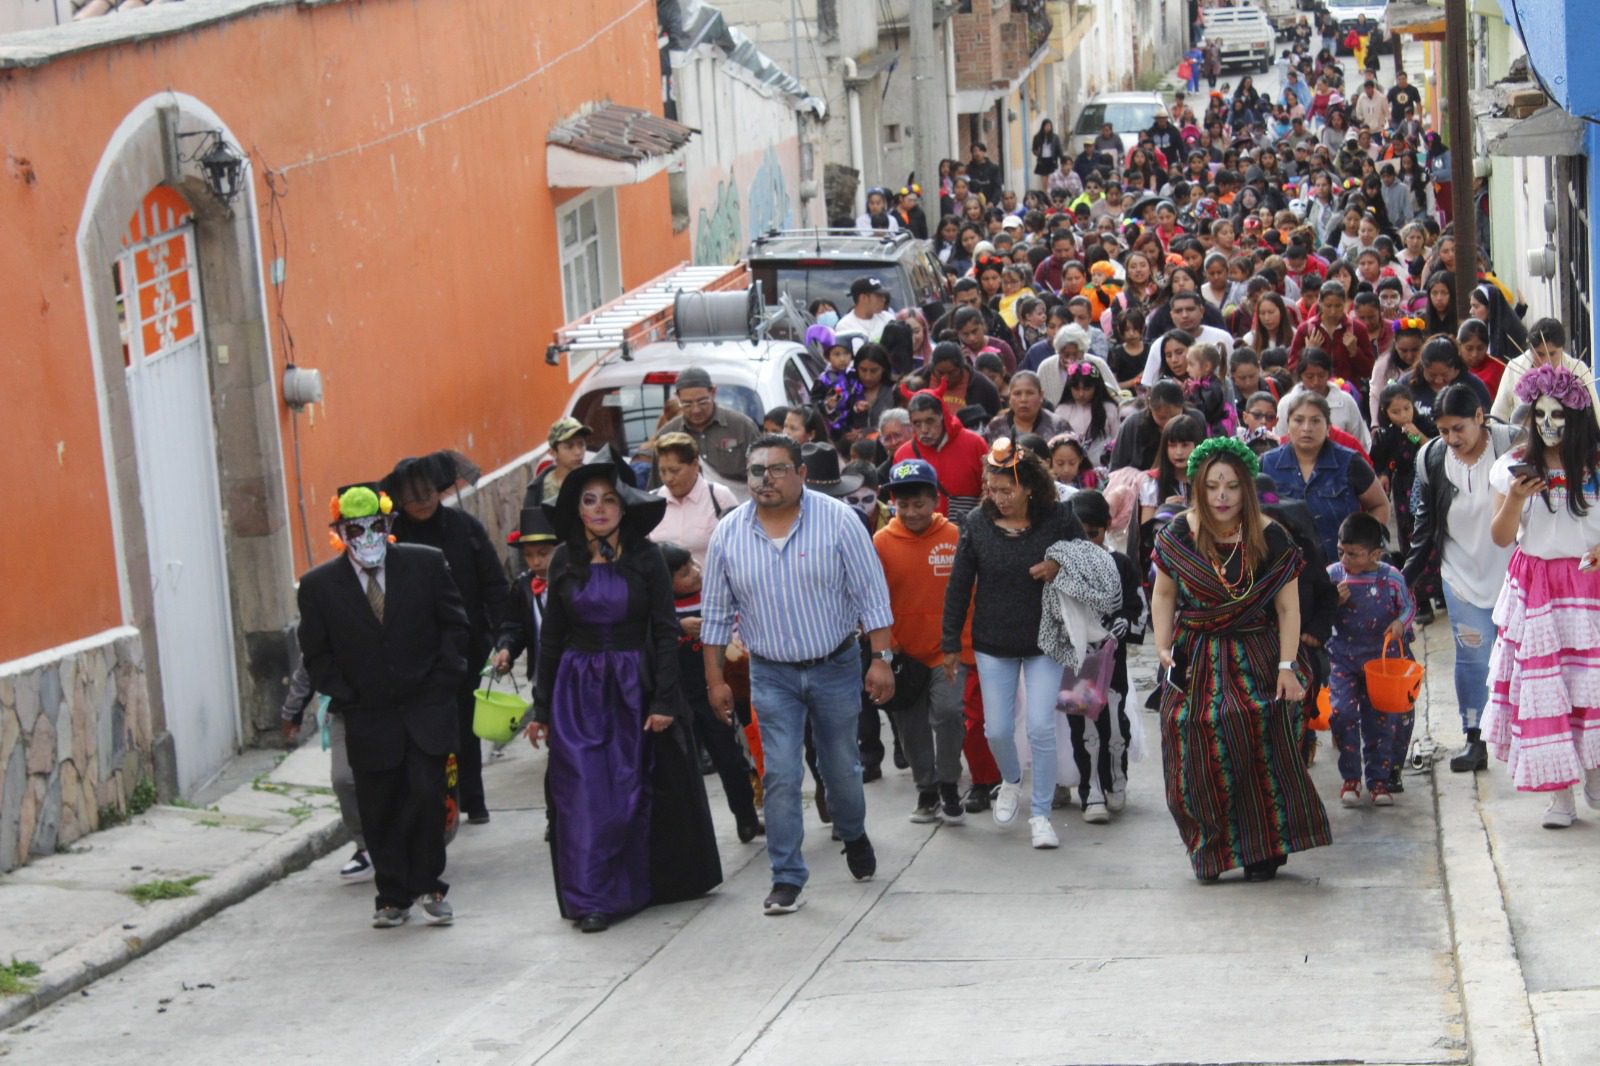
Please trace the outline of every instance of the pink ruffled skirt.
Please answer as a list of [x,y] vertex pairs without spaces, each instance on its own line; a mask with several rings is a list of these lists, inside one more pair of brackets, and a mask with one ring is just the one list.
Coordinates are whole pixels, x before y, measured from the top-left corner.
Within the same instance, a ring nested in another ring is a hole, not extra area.
[[1584,770],[1600,767],[1600,570],[1580,572],[1575,558],[1549,560],[1528,555],[1516,550],[1493,616],[1499,631],[1489,662],[1489,700],[1481,724],[1482,736],[1498,759],[1508,764],[1514,786],[1521,791],[1556,791],[1583,781]]

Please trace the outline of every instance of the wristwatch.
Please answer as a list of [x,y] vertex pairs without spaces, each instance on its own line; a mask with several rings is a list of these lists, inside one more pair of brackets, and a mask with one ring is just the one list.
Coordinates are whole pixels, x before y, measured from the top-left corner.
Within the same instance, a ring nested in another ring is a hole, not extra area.
[[1286,671],[1294,672],[1296,664],[1292,661],[1280,661],[1278,664],[1278,668],[1279,672]]
[[871,653],[874,658],[892,665],[895,656],[893,650],[884,650]]

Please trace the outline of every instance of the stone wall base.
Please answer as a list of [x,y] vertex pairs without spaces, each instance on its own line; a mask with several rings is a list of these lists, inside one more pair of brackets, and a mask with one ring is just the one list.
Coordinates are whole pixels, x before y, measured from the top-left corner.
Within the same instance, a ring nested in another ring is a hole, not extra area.
[[50,854],[101,826],[101,816],[124,813],[137,782],[151,773],[152,722],[140,635],[136,629],[123,627],[0,665],[0,872],[20,866],[31,856]]

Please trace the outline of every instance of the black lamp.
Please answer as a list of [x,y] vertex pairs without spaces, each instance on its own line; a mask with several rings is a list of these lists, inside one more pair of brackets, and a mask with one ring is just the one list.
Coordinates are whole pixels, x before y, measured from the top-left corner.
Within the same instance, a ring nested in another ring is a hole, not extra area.
[[244,160],[237,150],[228,144],[220,131],[213,131],[211,144],[198,161],[204,173],[207,186],[215,197],[224,204],[229,204],[240,190]]

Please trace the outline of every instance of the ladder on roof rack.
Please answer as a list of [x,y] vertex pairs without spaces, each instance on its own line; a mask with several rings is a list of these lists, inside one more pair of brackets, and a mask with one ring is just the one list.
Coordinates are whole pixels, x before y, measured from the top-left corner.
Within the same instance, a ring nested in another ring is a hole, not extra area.
[[555,330],[553,343],[546,347],[545,362],[552,366],[559,366],[563,352],[567,357],[568,382],[575,381],[610,353],[617,352],[622,359],[631,359],[631,349],[669,338],[674,304],[678,293],[721,291],[744,287],[746,272],[744,264],[696,266],[685,262],[594,311]]

